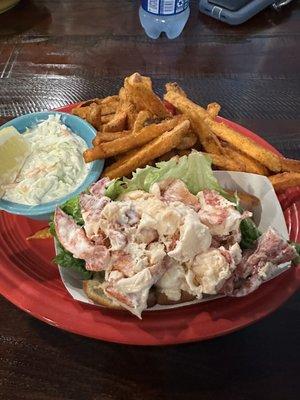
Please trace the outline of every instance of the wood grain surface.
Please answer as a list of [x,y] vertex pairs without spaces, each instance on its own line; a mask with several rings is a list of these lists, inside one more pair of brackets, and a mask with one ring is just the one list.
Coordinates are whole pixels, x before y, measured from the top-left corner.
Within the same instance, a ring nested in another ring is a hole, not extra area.
[[[17,7],[0,16],[0,123],[27,112],[54,108],[83,99],[115,93],[126,75],[136,71],[152,76],[158,93],[162,93],[164,82],[177,80],[194,99],[202,104],[217,100],[222,106],[221,115],[242,124],[265,138],[286,155],[295,158],[300,156],[300,3],[295,1],[278,13],[269,8],[240,27],[229,27],[197,12],[197,1],[191,1],[192,11],[187,27],[178,39],[171,41],[164,36],[155,42],[145,36],[138,19],[138,1],[120,0],[22,0]],[[234,334],[206,342],[165,348],[140,348],[110,344],[76,336],[39,322],[1,298],[0,303],[0,399],[7,400],[72,400],[167,399],[240,400],[247,399],[297,400],[300,393],[299,369],[300,351],[300,298],[298,293],[275,313],[257,324]]]

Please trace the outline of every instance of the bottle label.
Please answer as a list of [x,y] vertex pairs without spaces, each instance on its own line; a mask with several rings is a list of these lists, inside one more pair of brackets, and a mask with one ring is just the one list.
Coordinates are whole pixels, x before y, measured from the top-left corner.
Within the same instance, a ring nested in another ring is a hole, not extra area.
[[188,8],[189,4],[189,0],[142,0],[142,6],[144,10],[150,13],[158,15],[175,15],[180,13],[184,11]]

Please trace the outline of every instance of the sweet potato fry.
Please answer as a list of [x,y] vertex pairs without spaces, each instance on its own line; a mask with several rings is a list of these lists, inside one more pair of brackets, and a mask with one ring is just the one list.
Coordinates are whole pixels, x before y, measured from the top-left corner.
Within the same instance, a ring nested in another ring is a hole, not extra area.
[[123,164],[129,161],[136,153],[140,151],[142,147],[140,147],[131,150],[119,156],[119,157],[117,160],[107,167],[106,167],[104,172],[106,172],[108,173],[113,170],[119,167]]
[[277,191],[281,191],[286,189],[290,187],[299,186],[300,184],[300,172],[285,172],[283,173],[274,175],[269,177],[270,180],[276,192]]
[[155,94],[152,89],[151,80],[149,83],[149,78],[142,77],[139,73],[135,73],[126,79],[125,77],[124,85],[127,97],[135,106],[138,111],[146,110],[150,112],[154,115],[165,118],[170,116],[162,101]]
[[101,103],[102,105],[106,105],[116,103],[118,103],[120,99],[119,96],[120,95],[111,95],[113,96],[108,96],[102,99],[101,98]]
[[[77,108],[90,106],[92,103],[101,104],[102,99],[98,98],[93,98],[95,99],[90,99],[85,101],[79,102],[81,103],[77,106],[75,107]],[[73,111],[75,108],[71,111],[73,112]]]
[[[72,114],[73,114],[80,117],[84,119],[86,119],[86,117],[89,111],[89,106],[79,106],[72,109]],[[101,111],[101,108],[100,109]],[[101,118],[101,115],[100,116]]]
[[128,175],[137,168],[147,165],[151,161],[156,158],[166,153],[171,150],[177,146],[182,136],[185,135],[189,128],[190,124],[189,120],[185,120],[178,125],[173,129],[169,131],[164,133],[160,136],[148,143],[139,150],[126,161],[116,167],[112,164],[109,170],[106,169],[103,174],[103,176],[106,176],[112,179]]
[[116,113],[113,118],[107,124],[103,126],[103,132],[119,132],[125,129],[125,125],[127,120],[127,115],[125,111],[119,111],[121,112],[116,112]]
[[215,119],[218,114],[219,114],[221,107],[218,103],[214,102],[207,105],[207,111],[212,119]]
[[206,151],[210,153],[221,154],[220,149],[216,140],[211,133],[211,132],[204,120],[210,116],[206,109],[194,103],[185,96],[181,94],[179,90],[172,90],[172,86],[170,84],[166,87],[168,91],[163,98],[170,103],[178,110],[190,120],[193,129],[197,134],[201,143]]
[[[86,163],[101,158],[108,159],[106,168],[104,172],[110,177],[114,176],[127,175],[137,166],[142,166],[161,159],[169,159],[175,154],[179,156],[190,152],[191,148],[206,152],[212,158],[213,166],[226,170],[241,171],[269,176],[273,174],[278,174],[270,177],[276,187],[283,188],[293,186],[298,182],[300,171],[300,160],[286,159],[275,154],[226,125],[215,120],[221,108],[219,104],[214,102],[209,104],[204,108],[190,100],[183,89],[176,83],[167,83],[164,102],[153,92],[151,78],[135,73],[125,79],[118,95],[92,99],[82,103],[74,109],[73,113],[85,119],[97,129],[98,133],[93,142],[94,148],[85,151],[84,156]],[[190,129],[181,134],[173,148],[175,137],[167,135],[175,130],[184,122],[190,122]],[[174,118],[170,116],[178,113]],[[157,148],[161,143],[161,149]]]
[[101,125],[106,124],[112,119],[118,107],[119,103],[119,96],[108,96],[107,98],[101,99],[97,98],[83,102],[72,110],[72,113],[86,120],[90,123],[97,129],[101,130]]
[[229,143],[230,145],[256,160],[266,167],[270,170],[276,172],[281,171],[281,158],[250,139],[228,127],[225,124],[216,122],[208,118],[205,121],[205,122],[214,134],[220,139]]
[[165,87],[167,92],[172,91],[177,93],[182,96],[187,97],[187,96],[184,90],[175,82],[170,82],[165,85]]
[[245,172],[268,176],[270,174],[267,168],[263,165],[249,156],[243,153],[242,153],[238,150],[233,148],[229,145],[228,144],[223,142],[223,153],[227,158],[228,159],[232,160],[237,163],[242,167],[242,171]]
[[133,129],[134,124],[138,114],[134,105],[130,103],[128,103],[125,109],[125,111],[127,115],[127,128],[129,129]]
[[244,171],[242,165],[239,164],[236,160],[229,158],[223,155],[210,153],[203,153],[205,154],[211,158],[212,162],[212,164],[224,170],[233,171],[238,171],[242,172]]
[[115,114],[113,112],[112,114],[102,115],[101,116],[101,121],[102,125],[104,125],[108,123],[114,118]]
[[116,96],[109,96],[105,98],[100,100],[101,101],[97,103],[101,105],[101,115],[104,116],[116,113],[120,103],[120,99],[118,95],[114,95]]
[[143,110],[144,111],[140,111],[137,116],[133,126],[133,132],[137,132],[143,128],[146,121],[150,118],[151,118],[151,114],[149,111]]
[[90,105],[86,106],[80,106],[73,109],[72,112],[75,115],[80,117],[84,119],[92,125],[97,129],[101,129],[102,122],[101,121],[101,104],[97,104],[96,102],[92,102]]
[[115,113],[119,105],[119,102],[114,102],[113,104],[101,105],[101,115],[104,116],[110,115]]
[[[134,105],[129,101],[124,88],[122,87],[119,92],[118,100],[117,104],[115,99],[111,98],[110,102],[106,102],[106,103],[102,105],[104,112],[113,111],[109,108],[112,103],[116,106],[114,116],[103,126],[102,131],[105,132],[118,132],[127,129],[131,129],[137,116],[137,112]],[[110,115],[109,113],[105,115]]]
[[205,118],[209,117],[209,114],[206,109],[197,104],[196,104],[189,99],[187,98],[185,93],[180,87],[177,83],[168,83],[170,84],[166,84],[166,88],[167,92],[164,96],[164,98],[181,112],[184,113],[185,109],[185,108],[189,110],[190,111],[198,112],[200,117],[202,118],[202,122],[203,122]]
[[100,143],[109,142],[120,138],[124,138],[127,134],[128,135],[132,133],[132,131],[123,130],[125,131],[117,132],[98,132],[96,137],[93,140],[93,145],[96,146],[100,144]]
[[101,113],[102,115],[106,115],[110,114],[115,113],[118,108],[120,101],[120,99],[118,95],[114,95],[116,96],[109,96],[101,100]]
[[187,134],[182,137],[180,142],[178,146],[177,147],[178,150],[185,150],[193,147],[196,143],[198,138],[196,134],[191,130],[187,133]]
[[50,234],[50,230],[49,226],[38,231],[34,234],[26,238],[26,240],[30,240],[35,239],[39,240],[42,239],[42,240],[51,238],[53,237],[51,233]]
[[134,148],[141,146],[155,138],[159,136],[163,133],[172,129],[186,118],[182,116],[177,116],[175,117],[164,121],[159,124],[153,124],[145,127],[138,132],[136,132],[130,135],[126,135],[126,137],[117,139],[113,141],[107,143],[103,143],[93,149],[89,149],[84,152],[84,158],[86,162],[90,162],[97,159],[106,158],[119,154],[124,153]]
[[291,172],[300,172],[300,160],[296,160],[292,159],[282,158],[281,162],[282,164],[282,171]]

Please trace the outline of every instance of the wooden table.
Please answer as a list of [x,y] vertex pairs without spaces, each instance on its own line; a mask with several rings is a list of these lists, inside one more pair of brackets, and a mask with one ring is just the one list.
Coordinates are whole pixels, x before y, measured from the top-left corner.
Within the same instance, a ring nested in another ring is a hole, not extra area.
[[[145,36],[138,19],[138,1],[120,0],[43,0],[23,0],[16,8],[0,16],[0,108],[1,122],[26,112],[55,108],[74,101],[115,93],[125,75],[136,71],[153,76],[158,93],[163,90],[163,83],[175,79],[190,93],[191,97],[204,104],[214,100],[222,104],[222,115],[234,120],[260,134],[290,158],[300,156],[300,119],[299,110],[300,88],[300,6],[296,1],[278,13],[269,9],[240,27],[226,26],[197,12],[197,1],[192,1],[192,15],[182,36],[173,41],[162,38],[154,42]],[[293,296],[284,306],[263,321],[234,334],[206,342],[162,348],[141,348],[111,344],[88,339],[58,330],[32,318],[3,299],[0,300],[0,399],[28,400],[169,399],[259,399],[286,400],[300,399],[299,367],[300,351],[299,319],[300,294]]]

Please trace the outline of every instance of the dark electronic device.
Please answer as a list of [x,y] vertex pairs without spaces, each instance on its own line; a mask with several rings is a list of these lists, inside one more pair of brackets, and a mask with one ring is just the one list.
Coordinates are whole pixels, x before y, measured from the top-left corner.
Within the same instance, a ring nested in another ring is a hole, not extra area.
[[246,21],[267,7],[272,5],[276,10],[287,4],[293,0],[284,0],[280,1],[270,0],[200,0],[199,5],[200,11],[214,18],[229,24],[234,25],[238,25]]

